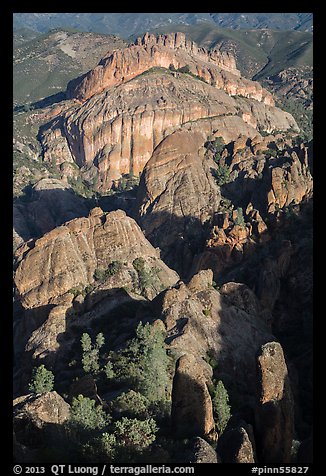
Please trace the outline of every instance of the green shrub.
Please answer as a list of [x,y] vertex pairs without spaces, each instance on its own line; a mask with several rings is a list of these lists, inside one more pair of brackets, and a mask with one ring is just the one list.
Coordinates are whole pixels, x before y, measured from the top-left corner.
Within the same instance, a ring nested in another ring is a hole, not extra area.
[[214,176],[218,185],[221,186],[230,182],[231,178],[230,177],[230,171],[228,166],[226,165],[219,165],[213,172],[213,176]]
[[133,419],[129,419],[123,416],[122,419],[114,423],[114,434],[118,447],[120,446],[123,450],[141,452],[154,442],[156,437],[155,435],[158,430],[156,423],[152,418],[144,420]]
[[112,363],[110,361],[108,362],[107,362],[103,368],[103,371],[106,376],[107,379],[110,380],[114,378],[115,376],[115,374]]
[[114,275],[120,271],[122,269],[123,265],[121,261],[112,261],[108,266],[108,268],[106,269],[97,268],[94,273],[94,279],[102,283],[106,281],[107,278]]
[[238,207],[237,210],[237,216],[234,221],[235,225],[237,225],[243,227],[245,226],[245,222],[243,214],[243,211],[241,207]]
[[103,409],[100,405],[96,406],[95,401],[82,395],[78,395],[78,397],[74,397],[72,403],[70,413],[70,422],[76,426],[84,430],[100,430],[104,428],[109,422],[109,420]]
[[177,69],[179,70],[176,71],[183,73],[190,73],[190,68],[188,64],[184,66]]
[[225,147],[225,143],[223,137],[219,136],[218,138],[217,136],[214,140],[210,140],[204,144],[208,151],[209,150],[214,153],[213,159],[217,165],[219,162],[221,158],[222,151],[223,151]]
[[115,412],[127,417],[136,417],[142,419],[148,417],[148,408],[150,403],[148,399],[140,393],[133,390],[129,390],[128,392],[122,394],[116,398],[113,402],[113,408]]
[[160,284],[158,276],[160,269],[158,268],[150,268],[142,257],[139,257],[134,260],[132,264],[138,275],[138,284],[142,294],[147,294],[147,289],[153,287],[158,284]]
[[31,381],[29,385],[29,390],[34,393],[39,394],[45,393],[53,390],[54,382],[54,376],[52,372],[46,369],[42,363],[38,368],[34,368],[32,373],[32,377]]
[[76,297],[81,294],[82,294],[82,290],[79,288],[71,288],[68,292],[72,294],[73,294],[74,297]]
[[231,414],[231,408],[229,405],[229,397],[227,391],[224,386],[222,381],[218,381],[214,391],[212,400],[214,417],[218,431],[221,434],[224,430],[230,418]]
[[99,444],[101,453],[103,454],[105,459],[104,462],[108,457],[109,461],[113,461],[115,456],[116,450],[116,444],[117,444],[115,435],[113,434],[107,433],[103,433],[100,438]]

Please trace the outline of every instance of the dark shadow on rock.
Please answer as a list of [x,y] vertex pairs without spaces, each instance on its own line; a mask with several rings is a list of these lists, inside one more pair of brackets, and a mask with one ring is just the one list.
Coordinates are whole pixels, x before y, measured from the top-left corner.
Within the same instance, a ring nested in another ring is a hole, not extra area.
[[46,233],[70,220],[80,217],[86,217],[91,209],[94,205],[94,200],[88,200],[78,195],[70,188],[65,189],[57,188],[38,190],[31,186],[27,186],[24,190],[25,193],[23,197],[19,198],[14,201],[14,214],[13,225],[15,230],[22,238],[25,242],[32,238],[38,238]]
[[[135,300],[122,288],[94,291],[86,296],[84,303],[73,302],[71,306],[66,310],[63,317],[65,332],[50,336],[55,345],[56,350],[49,349],[47,353],[42,352],[42,358],[32,358],[37,347],[27,352],[25,347],[33,331],[37,331],[43,323],[46,323],[49,311],[55,307],[54,305],[43,306],[25,311],[20,323],[16,330],[16,339],[19,344],[15,349],[15,359],[14,392],[15,396],[21,395],[28,392],[28,384],[31,378],[32,368],[44,364],[48,369],[53,371],[56,377],[55,389],[62,393],[68,392],[70,383],[76,376],[80,377],[84,373],[81,369],[82,350],[80,340],[83,333],[88,333],[94,340],[98,333],[102,332],[106,337],[106,343],[105,348],[116,349],[123,347],[125,343],[133,334],[140,320],[137,316],[141,313],[143,322],[146,318],[146,301]],[[70,364],[75,361],[75,365]],[[50,328],[47,332],[51,332]]]
[[208,407],[207,396],[205,392],[205,388],[189,375],[185,373],[176,371],[173,382],[172,395],[171,426],[172,434],[177,438],[189,438],[197,436],[207,438],[206,430],[210,419],[212,415],[208,413]]
[[181,277],[187,278],[195,255],[203,251],[204,247],[210,228],[211,220],[203,224],[197,217],[178,217],[167,212],[159,212],[151,216],[146,216],[139,218],[136,213],[132,213],[133,217],[138,223],[147,238],[154,247],[160,248],[161,252],[161,259],[172,269],[178,272]]
[[24,194],[20,197],[14,200],[13,226],[16,231],[25,242],[31,239],[38,239],[46,233],[72,219],[83,217],[87,217],[91,209],[98,206],[105,212],[108,212],[120,209],[125,211],[128,215],[132,217],[132,208],[134,203],[136,190],[132,190],[105,196],[97,197],[85,198],[78,194],[67,183],[67,188],[56,188],[35,190],[35,186],[29,185],[23,189]]

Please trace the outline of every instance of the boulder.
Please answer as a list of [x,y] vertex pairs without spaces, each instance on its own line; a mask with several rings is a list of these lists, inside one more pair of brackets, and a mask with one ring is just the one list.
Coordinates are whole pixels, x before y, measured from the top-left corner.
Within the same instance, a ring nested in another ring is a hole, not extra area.
[[189,444],[190,448],[189,448],[183,461],[183,463],[197,464],[200,463],[220,463],[220,460],[216,452],[211,445],[201,437],[196,437],[191,440]]
[[13,409],[14,415],[13,420],[13,424],[16,440],[21,445],[33,448],[37,448],[46,445],[48,436],[54,434],[55,430],[69,418],[70,406],[57,392],[53,391],[39,395],[29,394],[15,399],[13,403]]
[[182,438],[198,435],[214,440],[216,439],[215,424],[213,417],[212,401],[207,386],[207,381],[203,373],[201,362],[191,354],[186,354],[179,358],[176,365],[176,369],[173,381],[172,395],[171,423],[175,435]]
[[256,463],[255,454],[252,442],[246,430],[243,426],[239,426],[235,428],[227,428],[219,439],[218,444],[217,451],[221,458],[223,463]]
[[288,376],[288,372],[281,345],[277,342],[269,342],[261,347],[257,360],[258,364],[258,379],[259,401],[257,406],[255,418],[256,422],[256,441],[259,460],[267,464],[289,464],[291,461],[291,453],[292,441],[294,437],[294,406],[292,393]]

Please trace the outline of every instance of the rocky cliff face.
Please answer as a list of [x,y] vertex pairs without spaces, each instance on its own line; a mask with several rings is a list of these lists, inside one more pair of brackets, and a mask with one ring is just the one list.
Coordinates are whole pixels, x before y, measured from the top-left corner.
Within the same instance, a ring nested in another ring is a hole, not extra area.
[[195,43],[186,39],[185,34],[179,33],[155,36],[147,34],[136,42],[125,49],[116,51],[101,60],[98,66],[92,70],[79,80],[72,81],[67,88],[68,97],[84,101],[105,89],[130,80],[136,76],[153,67],[158,66],[168,68],[172,64],[176,69],[188,65],[191,72],[199,76],[209,83],[220,89],[224,89],[230,94],[242,94],[270,105],[274,104],[272,96],[257,83],[241,78],[240,73],[236,68],[235,59],[231,54],[215,50],[209,52],[203,48],[199,48]]
[[[188,381],[198,382],[196,376],[200,369],[208,384],[212,375],[210,366],[206,362],[208,355],[215,358],[219,365],[221,375],[228,375],[231,382],[230,386],[242,395],[243,403],[252,404],[256,389],[256,354],[263,343],[267,342],[271,335],[262,315],[246,312],[243,307],[238,305],[237,297],[227,297],[221,294],[212,287],[212,270],[205,270],[194,276],[188,284],[182,283],[167,291],[153,302],[157,313],[162,316],[167,332],[166,342],[175,356],[192,355],[196,356],[196,365],[188,366]],[[254,295],[246,299],[251,302],[251,306],[257,306],[257,299]],[[178,398],[182,399],[182,389]]]
[[[73,99],[42,113],[50,122],[39,131],[45,159],[58,167],[63,180],[43,179],[30,189],[30,196],[15,202],[15,236],[17,243],[14,274],[15,292],[14,338],[15,342],[15,394],[23,396],[15,400],[15,451],[23,461],[27,456],[31,429],[32,440],[31,451],[42,449],[54,434],[47,430],[62,426],[69,416],[69,405],[54,391],[38,397],[25,395],[32,367],[42,362],[55,373],[55,389],[68,400],[80,393],[91,398],[115,419],[114,405],[126,390],[143,406],[148,399],[134,383],[143,364],[125,379],[118,367],[129,368],[127,352],[133,355],[150,341],[153,358],[156,351],[169,356],[162,364],[166,401],[151,402],[144,415],[153,415],[161,429],[154,446],[140,456],[196,462],[290,463],[292,439],[308,440],[310,433],[310,347],[307,315],[311,290],[309,235],[298,216],[312,197],[312,146],[293,141],[293,130],[299,130],[292,116],[274,107],[258,84],[241,79],[231,56],[217,51],[207,52],[178,34],[155,37],[147,35],[126,49],[105,56],[98,67],[68,86]],[[141,174],[139,189],[131,191],[134,205],[121,211],[117,194],[105,213],[99,206],[88,212],[87,200],[80,200],[67,185],[68,177],[84,177],[90,186],[106,192],[123,174]],[[106,340],[100,364],[112,363],[114,378],[102,371],[84,375],[80,336],[87,331],[94,338],[101,332]],[[224,431],[215,423],[217,408],[214,391],[219,379],[228,393],[232,416]],[[171,63],[175,68],[188,64],[192,72],[209,82],[168,69]],[[302,443],[300,458],[309,458]],[[267,136],[262,132],[291,131]],[[218,440],[217,452],[208,444]],[[140,320],[146,330],[138,333]],[[163,330],[159,338],[154,330]],[[192,438],[186,445],[181,439]]]
[[[276,108],[251,99],[232,98],[225,91],[214,88],[183,73],[176,77],[168,71],[155,71],[139,77],[130,82],[97,94],[81,106],[75,106],[53,120],[41,129],[41,139],[45,160],[58,165],[68,162],[75,162],[90,181],[98,180],[98,188],[110,188],[112,181],[119,178],[123,174],[132,173],[138,175],[143,169],[157,145],[169,134],[185,123],[196,121],[203,118],[220,116],[221,119],[240,115],[244,122],[256,128],[271,130],[277,128],[281,129],[298,128],[291,115]],[[241,120],[237,124],[239,134],[246,129]]]
[[[258,83],[241,78],[230,55],[216,51],[209,53],[188,42],[181,33],[164,37],[149,37],[139,44],[120,50],[101,60],[100,65],[81,79],[73,82],[67,89],[73,101],[67,101],[66,112],[60,113],[39,130],[45,160],[62,167],[66,163],[76,163],[81,170],[81,174],[93,185],[102,190],[110,188],[113,180],[119,179],[122,174],[140,174],[157,145],[168,135],[183,124],[209,117],[241,117],[244,122],[259,130],[299,130],[292,116],[275,107],[271,96]],[[169,65],[182,66],[188,63],[194,76],[168,70]],[[238,121],[239,133],[244,129]],[[198,77],[205,80],[199,82]]]
[[137,224],[121,210],[105,214],[98,208],[92,210],[87,218],[80,218],[70,221],[46,234],[41,238],[35,241],[34,245],[20,263],[16,272],[15,281],[22,305],[28,309],[51,304],[74,288],[84,288],[94,281],[94,274],[96,270],[106,270],[111,263],[119,261],[122,265],[117,274],[121,274],[121,279],[127,285],[131,278],[124,280],[126,274],[131,268],[136,273],[131,263],[138,258],[142,258],[148,262],[149,268],[159,266],[159,279],[167,285],[174,284],[179,277],[159,259],[159,254],[145,238]]
[[257,437],[257,447],[261,458],[268,463],[273,464],[276,462],[290,463],[291,459],[291,447],[294,434],[293,417],[293,400],[291,388],[289,383],[287,367],[285,362],[282,348],[278,342],[271,342],[263,345],[258,357],[258,367],[260,380],[259,391],[260,389],[259,404],[256,415]]

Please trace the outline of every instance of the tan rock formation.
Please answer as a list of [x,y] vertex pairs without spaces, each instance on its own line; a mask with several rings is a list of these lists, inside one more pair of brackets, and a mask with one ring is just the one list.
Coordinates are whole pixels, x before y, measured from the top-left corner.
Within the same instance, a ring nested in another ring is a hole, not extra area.
[[[169,134],[185,123],[208,117],[237,118],[233,124],[237,129],[236,137],[232,133],[232,141],[241,133],[250,136],[242,125],[247,123],[250,129],[275,130],[299,129],[291,115],[276,108],[270,98],[258,83],[243,79],[224,69],[220,69],[222,75],[215,88],[214,73],[209,72],[209,85],[187,74],[173,73],[167,69],[179,55],[185,55],[193,70],[198,75],[206,71],[204,66],[200,66],[203,58],[210,59],[204,63],[215,69],[218,57],[223,68],[227,68],[228,56],[217,52],[210,54],[194,48],[176,47],[156,44],[149,46],[146,39],[146,45],[140,44],[115,52],[108,58],[104,58],[99,66],[87,74],[79,83],[75,81],[69,90],[73,90],[75,94],[87,97],[87,101],[80,105],[77,100],[68,101],[66,110],[41,128],[40,134],[45,160],[61,166],[65,175],[70,171],[64,164],[75,162],[82,170],[82,174],[95,180],[99,178],[97,186],[101,189],[109,189],[112,185],[112,181],[119,179],[122,174],[132,173],[137,175],[141,172],[156,146]],[[164,57],[164,68],[151,70],[156,64],[152,59],[152,54],[158,58]],[[164,56],[157,52],[164,48]],[[129,76],[133,80],[126,81]]]
[[202,363],[191,354],[186,354],[179,358],[176,365],[176,369],[173,381],[171,419],[173,430],[178,437],[201,436],[214,440],[217,438],[213,416],[212,401],[207,386],[207,380],[203,374]]
[[215,50],[210,53],[203,48],[199,48],[194,42],[187,41],[183,33],[179,33],[155,36],[146,34],[142,41],[138,40],[136,45],[131,45],[125,49],[115,51],[107,57],[102,58],[98,66],[82,77],[79,81],[73,80],[67,87],[67,97],[84,101],[108,88],[129,80],[153,67],[161,67],[168,68],[171,64],[176,68],[188,66],[190,71],[216,87],[225,90],[229,95],[239,94],[256,99],[270,105],[275,105],[271,94],[262,88],[260,84],[240,77],[240,72],[236,69],[235,58],[230,54]]
[[306,159],[306,164],[304,157],[300,160],[296,152],[292,151],[291,156],[287,162],[280,166],[273,167],[271,170],[271,187],[267,195],[267,211],[271,213],[275,212],[276,207],[282,208],[291,204],[298,204],[305,198],[311,196],[313,184],[312,177],[307,163],[309,159]]
[[46,445],[47,437],[55,432],[55,429],[69,418],[70,406],[57,392],[54,391],[35,396],[31,394],[16,398],[13,403],[13,410],[14,414],[13,421],[13,425],[17,442],[30,448],[38,448]]
[[[106,270],[112,261],[121,261],[122,266],[119,285],[119,276],[113,276],[115,287],[121,287],[127,284],[123,278],[126,270],[136,274],[131,262],[138,257],[144,258],[149,268],[158,267],[159,285],[173,285],[179,277],[160,260],[158,251],[154,249],[144,237],[138,225],[121,210],[105,214],[99,209],[94,209],[87,218],[79,218],[71,221],[51,231],[35,242],[34,248],[29,251],[19,265],[15,275],[15,281],[23,306],[27,308],[33,308],[45,305],[49,303],[59,303],[60,297],[69,292],[72,288],[85,287],[89,284],[94,282],[94,273],[96,269]],[[133,282],[130,275],[129,281]]]
[[236,302],[230,302],[212,287],[212,279],[213,275],[211,270],[204,270],[195,275],[187,285],[182,283],[167,291],[153,302],[157,314],[161,315],[167,331],[167,337],[166,341],[173,354],[177,357],[192,353],[200,364],[208,382],[210,378],[209,368],[203,359],[207,358],[207,353],[214,357],[223,373],[228,374],[243,397],[243,404],[247,396],[256,394],[256,354],[261,345],[272,337],[261,317],[252,313],[248,313],[236,305]]
[[246,429],[242,426],[238,426],[238,427],[225,430],[219,440],[217,450],[221,456],[223,463],[255,463],[255,454],[252,443]]
[[258,358],[259,387],[259,403],[256,413],[257,449],[261,460],[268,464],[273,464],[290,463],[291,459],[291,449],[294,432],[294,416],[293,399],[290,385],[288,377],[288,372],[281,345],[276,342],[270,342],[262,346]]

